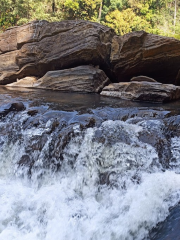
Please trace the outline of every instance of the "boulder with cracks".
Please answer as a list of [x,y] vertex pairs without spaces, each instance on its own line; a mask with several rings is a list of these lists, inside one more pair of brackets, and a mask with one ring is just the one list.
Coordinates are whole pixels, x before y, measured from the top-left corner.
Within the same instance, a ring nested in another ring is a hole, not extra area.
[[167,102],[179,99],[180,97],[180,87],[172,85],[173,84],[163,84],[156,82],[137,82],[133,81],[135,82],[128,82],[114,83],[109,85],[105,87],[101,93],[101,95],[108,96],[116,97],[127,100],[138,101],[159,102]]
[[[122,36],[117,36],[112,29],[96,23],[80,20],[65,21],[49,23],[48,21],[35,21],[21,26],[8,29],[0,35],[0,85],[12,84],[11,86],[33,87],[66,91],[100,92],[102,88],[107,84],[109,78],[113,83],[122,82],[137,82],[143,81],[152,82],[155,80],[160,83],[180,85],[180,41],[173,38],[159,36],[140,31],[129,33]],[[155,99],[158,101],[174,100],[178,98],[178,88],[157,84],[151,86],[151,90],[156,92],[144,97],[127,97],[127,90],[126,93],[126,99],[146,100],[151,101]],[[95,70],[92,66],[99,66],[99,70]],[[89,69],[85,74],[84,69]],[[141,87],[146,85],[143,82]],[[108,91],[106,88],[103,93]],[[81,70],[78,73],[76,69]],[[159,96],[157,98],[157,91]]]
[[81,66],[74,68],[62,70],[52,71],[47,72],[43,77],[37,80],[33,77],[27,77],[16,82],[15,83],[7,84],[7,86],[14,87],[23,87],[38,88],[54,90],[73,92],[100,92],[103,88],[105,86],[110,83],[109,79],[103,71],[97,68],[95,68],[91,66],[85,65],[87,66]]
[[143,31],[139,31],[126,34],[123,36],[114,36],[112,42],[111,55],[111,59],[112,69],[116,77],[118,82],[129,81],[133,76],[143,75],[148,77],[155,78],[158,82],[165,83],[170,83],[180,85],[180,74],[178,74],[180,63],[180,41],[173,38],[165,37],[147,33]]
[[30,76],[42,77],[48,71],[59,70],[88,64],[99,65],[101,69],[106,69],[106,72],[110,72],[110,65],[109,63],[111,47],[111,42],[112,38],[115,34],[113,30],[109,28],[96,23],[80,20],[78,21],[66,21],[50,23],[46,21],[35,21],[22,26],[9,29],[0,35],[0,85],[15,82],[18,77],[18,79]]

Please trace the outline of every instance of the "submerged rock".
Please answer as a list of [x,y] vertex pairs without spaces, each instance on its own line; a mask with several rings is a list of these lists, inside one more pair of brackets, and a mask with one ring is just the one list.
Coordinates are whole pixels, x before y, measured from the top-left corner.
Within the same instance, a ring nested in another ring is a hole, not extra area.
[[149,236],[150,240],[179,240],[180,238],[179,234],[180,216],[180,204],[179,204],[174,207],[170,209],[170,213],[168,217],[166,218],[164,222],[159,223],[156,227],[152,229],[152,231]]
[[107,96],[118,97],[122,99],[137,101],[141,101],[160,102],[166,102],[178,99],[180,98],[180,87],[175,86],[170,84],[163,84],[156,82],[124,82],[120,83],[114,83],[109,85],[105,87],[101,93],[101,95]]

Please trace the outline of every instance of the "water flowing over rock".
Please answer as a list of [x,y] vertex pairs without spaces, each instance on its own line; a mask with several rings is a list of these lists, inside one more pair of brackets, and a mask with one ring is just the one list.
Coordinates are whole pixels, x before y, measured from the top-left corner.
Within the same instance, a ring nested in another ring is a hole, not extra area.
[[131,82],[130,82],[113,83],[105,87],[101,93],[101,95],[108,96],[117,97],[123,99],[137,101],[162,102],[168,102],[174,100],[176,100],[180,98],[180,87],[175,86],[171,84],[163,84],[156,82],[137,82],[133,81]]
[[20,240],[29,239],[38,240],[51,239],[62,240],[66,239],[73,240],[99,240],[103,239],[112,240],[112,236],[116,239],[140,240],[148,238],[153,227],[165,220],[169,213],[169,208],[175,206],[180,200],[180,129],[179,103],[154,106],[150,103],[140,103],[107,98],[96,94],[90,94],[64,93],[56,91],[47,91],[39,89],[8,90],[1,86],[0,91],[0,216],[0,240],[9,239]]

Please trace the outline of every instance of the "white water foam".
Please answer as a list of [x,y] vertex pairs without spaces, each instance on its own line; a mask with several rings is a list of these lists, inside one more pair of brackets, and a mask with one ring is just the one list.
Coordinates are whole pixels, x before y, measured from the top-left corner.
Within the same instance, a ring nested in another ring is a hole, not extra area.
[[[148,236],[148,232],[159,222],[164,220],[167,216],[169,212],[169,207],[174,206],[180,199],[180,175],[171,170],[163,172],[158,161],[158,155],[153,147],[138,140],[138,134],[146,127],[143,123],[138,125],[126,123],[119,121],[106,121],[98,128],[90,128],[86,130],[85,134],[81,134],[77,125],[75,131],[80,134],[71,139],[63,154],[64,160],[61,171],[53,175],[47,174],[44,181],[40,184],[35,183],[41,180],[36,178],[37,174],[34,172],[32,176],[33,181],[22,178],[20,173],[18,174],[15,162],[19,157],[14,155],[15,150],[20,154],[20,148],[23,153],[23,145],[12,145],[9,153],[7,147],[2,151],[6,151],[6,160],[1,156],[4,164],[1,164],[0,175],[0,240],[85,240],[100,240],[104,239],[109,240],[141,240]],[[113,143],[97,141],[95,137],[96,131],[102,131],[108,135],[108,139],[113,138],[115,133],[122,134],[127,134],[130,138],[131,142],[127,143],[120,141]],[[7,178],[4,173],[8,168],[6,163],[10,159],[15,170],[11,172],[11,176]],[[178,156],[177,152],[180,147],[177,143],[178,139],[174,138],[172,141],[172,153],[174,150],[174,157]],[[105,182],[100,182],[100,175],[105,175]]]

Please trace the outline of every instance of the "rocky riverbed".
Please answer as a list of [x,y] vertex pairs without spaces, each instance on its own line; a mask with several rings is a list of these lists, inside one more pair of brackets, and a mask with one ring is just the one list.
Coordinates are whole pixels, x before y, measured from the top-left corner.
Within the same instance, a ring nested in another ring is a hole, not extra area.
[[116,240],[179,239],[178,223],[180,195],[180,101],[174,101],[180,98],[180,76],[179,72],[180,60],[180,42],[174,39],[146,33],[142,31],[130,33],[123,36],[117,36],[113,30],[97,23],[77,20],[52,23],[45,21],[35,21],[22,26],[9,29],[0,35],[0,132],[0,240],[8,239],[21,240],[78,240]]

